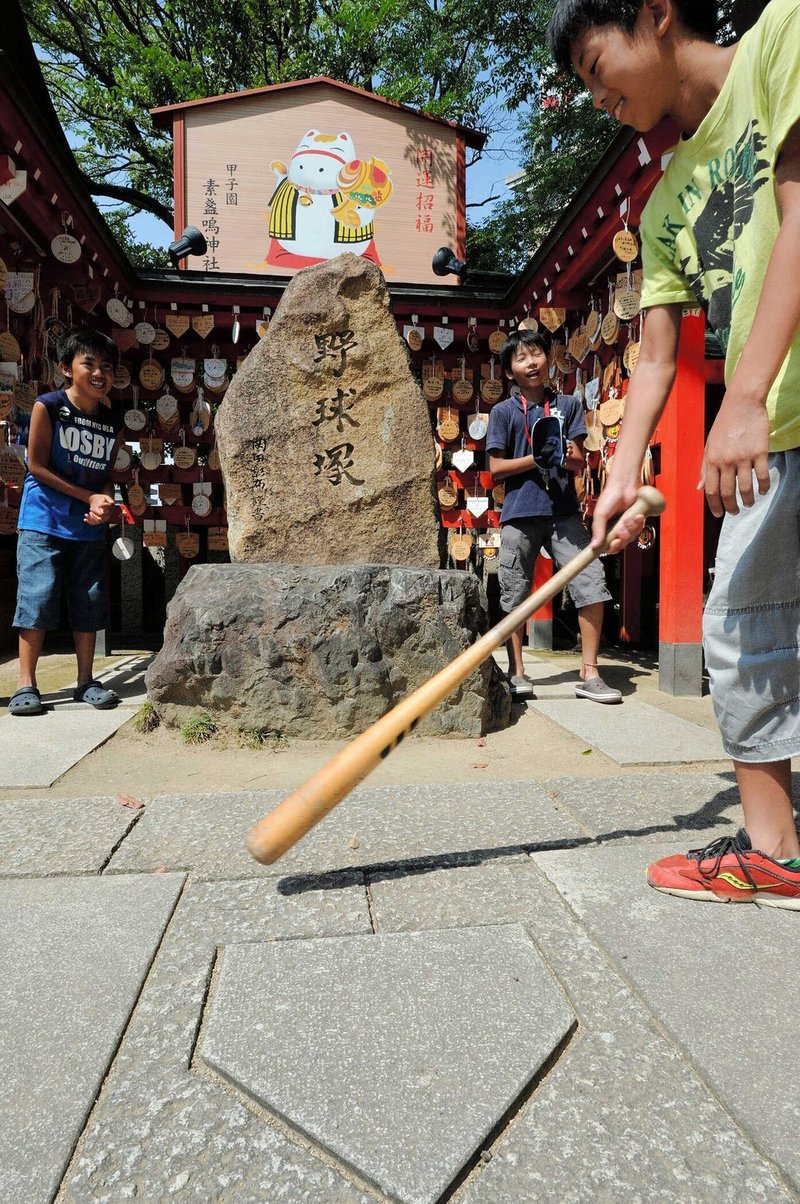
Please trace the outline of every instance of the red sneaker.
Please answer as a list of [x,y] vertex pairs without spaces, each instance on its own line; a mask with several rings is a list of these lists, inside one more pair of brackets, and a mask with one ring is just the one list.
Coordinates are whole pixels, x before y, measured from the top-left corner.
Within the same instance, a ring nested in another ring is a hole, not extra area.
[[761,906],[800,910],[800,868],[786,865],[752,848],[745,829],[740,829],[736,836],[719,838],[703,849],[691,850],[687,855],[671,856],[649,865],[646,880],[657,890],[679,896],[721,902],[753,902]]

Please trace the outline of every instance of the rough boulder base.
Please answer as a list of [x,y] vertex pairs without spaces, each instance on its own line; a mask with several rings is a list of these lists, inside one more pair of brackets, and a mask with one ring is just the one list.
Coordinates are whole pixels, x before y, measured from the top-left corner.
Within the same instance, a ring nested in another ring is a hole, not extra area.
[[[488,628],[486,600],[478,579],[468,573],[378,565],[312,566],[272,564],[264,565],[196,565],[188,571],[169,606],[164,644],[145,676],[149,697],[167,726],[178,726],[202,709],[233,729],[269,731],[300,739],[331,739],[359,733],[466,649]],[[477,736],[506,725],[511,711],[508,685],[490,657],[419,725],[420,734],[440,736]]]
[[410,368],[407,350],[397,331],[383,275],[373,263],[349,253],[299,272],[290,282],[266,334],[248,356],[229,387],[216,419],[217,443],[226,490],[231,560],[236,562],[314,564],[381,563],[440,566],[432,433],[428,408]]

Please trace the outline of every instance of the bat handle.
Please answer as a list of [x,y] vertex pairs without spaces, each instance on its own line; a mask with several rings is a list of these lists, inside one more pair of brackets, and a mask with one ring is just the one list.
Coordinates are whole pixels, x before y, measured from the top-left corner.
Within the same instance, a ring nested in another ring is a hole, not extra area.
[[665,499],[659,490],[652,486],[645,485],[639,488],[635,502],[623,513],[607,534],[598,553],[607,551],[613,540],[619,536],[619,529],[623,522],[633,517],[642,516],[646,519],[660,515],[666,507]]

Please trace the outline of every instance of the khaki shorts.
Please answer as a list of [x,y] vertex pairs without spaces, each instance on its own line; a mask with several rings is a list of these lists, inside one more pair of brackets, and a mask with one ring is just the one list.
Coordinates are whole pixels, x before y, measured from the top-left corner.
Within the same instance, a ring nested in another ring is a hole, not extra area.
[[[500,603],[503,611],[508,613],[530,596],[535,563],[542,549],[546,549],[558,569],[562,568],[590,543],[590,536],[580,516],[575,514],[561,517],[542,517],[509,521],[503,524],[499,564]],[[611,596],[606,585],[604,567],[601,560],[597,559],[573,579],[568,586],[571,598],[578,609],[598,602],[610,601]]]
[[770,489],[749,508],[741,507],[738,515],[725,514],[718,545],[713,586],[706,605],[703,622],[704,649],[715,712],[727,753],[737,761],[762,763],[800,756],[800,448],[769,455]]

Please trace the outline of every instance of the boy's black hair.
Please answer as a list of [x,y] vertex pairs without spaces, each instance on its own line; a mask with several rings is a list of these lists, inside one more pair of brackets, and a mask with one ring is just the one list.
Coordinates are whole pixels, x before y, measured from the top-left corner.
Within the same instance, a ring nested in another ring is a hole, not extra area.
[[57,349],[58,362],[69,367],[76,356],[88,352],[92,352],[100,357],[109,359],[116,366],[118,358],[118,349],[113,340],[98,330],[86,327],[78,327],[68,331],[59,342]]
[[[571,51],[574,41],[586,30],[594,26],[615,25],[631,35],[645,0],[557,0],[547,31],[547,39],[550,52],[560,70],[571,71]],[[714,41],[718,28],[718,16],[716,0],[672,0],[685,29],[705,40]]]
[[500,352],[500,361],[503,374],[510,374],[513,357],[518,347],[528,345],[537,347],[549,356],[552,342],[549,332],[545,329],[535,331],[528,329],[519,329],[510,333]]

